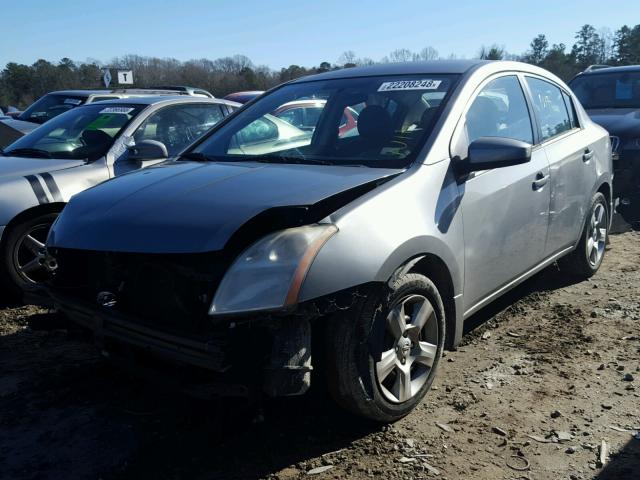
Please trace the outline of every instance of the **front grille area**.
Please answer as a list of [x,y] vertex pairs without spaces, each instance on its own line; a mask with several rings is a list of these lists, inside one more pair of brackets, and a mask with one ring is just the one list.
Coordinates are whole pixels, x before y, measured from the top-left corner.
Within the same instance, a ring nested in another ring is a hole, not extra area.
[[[117,312],[145,325],[178,334],[202,334],[208,332],[211,324],[207,314],[214,293],[228,265],[221,253],[187,254],[143,254],[99,252],[65,249],[56,249],[50,253],[56,258],[58,266],[51,281],[51,288],[87,304]],[[112,306],[100,306],[111,302]]]

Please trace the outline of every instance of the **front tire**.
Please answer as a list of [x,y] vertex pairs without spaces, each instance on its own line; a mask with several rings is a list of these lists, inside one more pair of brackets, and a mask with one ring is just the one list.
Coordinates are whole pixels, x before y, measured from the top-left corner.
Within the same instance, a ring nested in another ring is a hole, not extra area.
[[432,384],[445,341],[445,316],[443,302],[435,285],[426,276],[411,273],[402,276],[395,280],[389,291],[385,295],[368,297],[356,312],[356,319],[351,315],[340,315],[330,321],[327,331],[327,380],[331,394],[341,406],[358,415],[377,422],[393,422],[409,414],[423,398]]
[[44,246],[49,231],[58,214],[53,212],[28,219],[14,226],[6,232],[0,253],[0,282],[11,299],[18,299],[26,289],[32,288],[47,278],[46,269],[39,262],[39,256]]
[[576,249],[568,255],[560,260],[559,263],[561,270],[571,275],[586,278],[593,276],[601,266],[606,250],[609,226],[609,214],[607,202],[605,196],[598,191],[594,196]]

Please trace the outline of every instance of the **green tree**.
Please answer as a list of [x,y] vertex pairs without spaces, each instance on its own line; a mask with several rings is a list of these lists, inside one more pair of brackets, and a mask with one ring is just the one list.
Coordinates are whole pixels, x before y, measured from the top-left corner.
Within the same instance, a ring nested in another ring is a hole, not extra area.
[[544,60],[547,56],[549,52],[549,44],[544,34],[540,34],[534,38],[530,44],[531,50],[526,53],[525,54],[523,59],[527,62],[536,65],[540,65]]
[[632,28],[625,25],[615,32],[614,39],[615,61],[621,65],[640,64],[640,25],[637,25]]
[[566,46],[562,43],[558,44],[553,44],[544,59],[541,63],[540,66],[550,71],[566,81],[572,78],[579,70],[578,66],[576,65],[574,53],[566,54]]
[[605,53],[605,44],[600,36],[592,25],[585,24],[575,35],[576,42],[572,48],[572,52],[576,59],[579,68],[584,69],[590,65],[602,63],[606,62]]
[[496,44],[494,44],[489,47],[483,45],[480,49],[478,56],[478,58],[485,60],[502,60],[506,54],[504,47],[499,46]]

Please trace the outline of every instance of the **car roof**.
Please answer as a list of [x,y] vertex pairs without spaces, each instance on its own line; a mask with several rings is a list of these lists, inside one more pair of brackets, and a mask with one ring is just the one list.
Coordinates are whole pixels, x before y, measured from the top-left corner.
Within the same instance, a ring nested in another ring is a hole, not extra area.
[[185,86],[164,86],[162,87],[147,87],[125,88],[101,89],[81,89],[63,90],[50,92],[47,94],[62,95],[68,95],[89,97],[91,95],[127,94],[130,95],[147,95],[147,91],[151,95],[157,95],[161,94],[166,95],[171,95],[172,91],[176,95],[180,94],[181,91],[183,95],[194,92],[195,90],[205,92],[213,97],[210,93],[203,89]]
[[580,73],[579,76],[588,75],[594,75],[612,73],[635,72],[640,72],[640,65],[628,65],[626,66],[615,66],[598,68]]
[[244,91],[231,92],[226,96],[246,95],[254,95],[252,94],[259,95],[265,92],[262,90],[248,90]]
[[49,92],[48,94],[70,95],[79,96],[84,96],[89,97],[87,96],[93,95],[108,94],[114,91],[110,89],[92,90],[85,90],[79,89],[77,90],[65,90]]
[[434,61],[391,63],[360,67],[346,68],[305,77],[295,80],[291,83],[303,82],[313,80],[337,79],[358,77],[390,75],[421,74],[463,74],[477,66],[493,62],[488,60],[436,60]]
[[153,105],[163,103],[173,104],[182,103],[200,103],[223,104],[235,107],[241,107],[239,103],[227,100],[215,98],[198,97],[181,95],[160,95],[158,96],[138,96],[93,102],[87,105],[103,104],[118,105],[126,104],[131,105]]

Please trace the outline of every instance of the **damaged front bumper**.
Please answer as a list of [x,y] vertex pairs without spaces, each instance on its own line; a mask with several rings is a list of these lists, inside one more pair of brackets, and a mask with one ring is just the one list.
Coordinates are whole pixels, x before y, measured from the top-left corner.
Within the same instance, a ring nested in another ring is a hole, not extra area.
[[68,316],[74,322],[92,331],[99,347],[104,347],[105,343],[112,341],[123,343],[141,348],[156,355],[185,364],[201,367],[216,372],[225,372],[230,366],[225,363],[224,346],[224,341],[213,338],[194,339],[162,332],[128,320],[124,315],[96,308],[74,298],[70,298],[54,290],[49,291],[56,306]]
[[273,397],[303,394],[309,389],[311,380],[311,325],[309,316],[271,317],[240,320],[236,318],[217,323],[215,331],[206,334],[189,336],[171,333],[142,324],[129,316],[84,302],[51,288],[49,292],[55,304],[70,320],[92,332],[97,346],[102,355],[117,365],[151,380],[160,380],[163,384],[175,387],[200,397],[222,396],[253,397],[261,392]]

